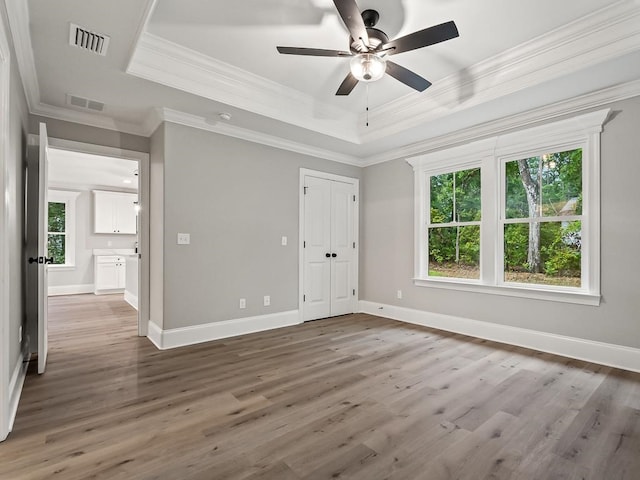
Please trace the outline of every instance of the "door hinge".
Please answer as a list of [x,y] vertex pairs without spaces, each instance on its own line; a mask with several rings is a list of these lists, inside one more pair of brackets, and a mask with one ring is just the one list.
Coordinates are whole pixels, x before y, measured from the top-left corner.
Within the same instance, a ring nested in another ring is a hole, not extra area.
[[356,292],[355,288],[354,290],[353,288],[353,296],[355,296]]
[[306,241],[303,241],[303,248],[306,248]]
[[353,200],[355,203],[356,199],[356,195],[353,195]]
[[353,247],[355,250],[356,246],[356,244],[354,241],[353,243]]
[[305,186],[303,187],[304,195],[308,194],[307,193],[307,188],[309,187]]
[[303,295],[303,302],[307,301],[306,300],[306,295]]

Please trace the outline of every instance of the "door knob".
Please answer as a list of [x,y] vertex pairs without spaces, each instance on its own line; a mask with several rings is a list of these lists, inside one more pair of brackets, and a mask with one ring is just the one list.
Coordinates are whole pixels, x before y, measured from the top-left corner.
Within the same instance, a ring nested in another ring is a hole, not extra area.
[[331,254],[330,253],[326,253],[325,256],[325,257],[330,258]]
[[53,264],[55,258],[51,257],[46,257],[40,256],[38,257],[29,257],[28,262],[30,264],[36,263],[41,264]]
[[332,253],[331,256],[332,257],[334,258],[338,256],[337,255],[336,253]]

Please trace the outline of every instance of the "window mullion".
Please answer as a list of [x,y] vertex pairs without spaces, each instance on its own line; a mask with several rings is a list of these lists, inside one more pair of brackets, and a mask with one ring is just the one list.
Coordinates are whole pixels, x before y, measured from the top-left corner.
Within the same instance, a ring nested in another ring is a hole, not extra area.
[[499,253],[499,217],[498,212],[500,207],[499,198],[499,190],[500,167],[499,163],[494,161],[493,157],[487,157],[482,160],[481,165],[481,218],[480,261],[481,283],[491,285],[496,285],[496,266]]

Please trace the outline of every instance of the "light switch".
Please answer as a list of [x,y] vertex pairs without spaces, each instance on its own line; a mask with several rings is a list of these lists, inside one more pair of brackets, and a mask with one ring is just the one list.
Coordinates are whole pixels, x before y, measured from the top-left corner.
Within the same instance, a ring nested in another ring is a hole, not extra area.
[[177,236],[177,244],[180,245],[186,245],[190,244],[190,234],[188,233],[178,233]]
[[282,246],[286,246],[288,242],[288,240],[287,236],[282,236],[281,243]]

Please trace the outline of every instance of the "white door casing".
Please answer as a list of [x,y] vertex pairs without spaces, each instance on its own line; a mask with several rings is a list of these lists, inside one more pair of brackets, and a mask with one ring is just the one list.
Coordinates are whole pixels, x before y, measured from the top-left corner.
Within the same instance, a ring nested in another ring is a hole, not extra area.
[[2,196],[0,203],[0,441],[4,441],[10,431],[11,415],[9,384],[10,380],[10,340],[9,336],[10,328],[10,309],[9,305],[10,291],[9,277],[10,273],[9,224],[9,175],[8,171],[10,154],[10,93],[11,77],[10,73],[11,63],[9,46],[3,22],[0,22],[0,189]]
[[357,269],[358,247],[357,239],[358,205],[358,180],[351,178],[309,170],[301,169],[300,224],[300,313],[303,321],[356,312],[357,300]]
[[38,374],[45,373],[48,350],[48,267],[47,261],[48,219],[48,142],[46,125],[40,122],[39,135],[40,144],[39,149],[39,161],[38,178],[39,192],[38,215],[38,297]]

